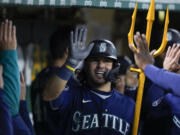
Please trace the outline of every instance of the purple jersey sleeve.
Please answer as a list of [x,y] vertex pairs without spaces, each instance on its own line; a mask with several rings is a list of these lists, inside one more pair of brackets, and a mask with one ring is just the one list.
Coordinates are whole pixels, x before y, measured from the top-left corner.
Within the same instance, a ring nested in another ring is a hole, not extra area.
[[163,88],[163,89],[167,91],[169,90],[174,94],[178,96],[180,96],[180,89],[179,91],[180,85],[180,75],[179,75],[175,73],[169,72],[165,70],[158,68],[152,65],[148,65],[146,66],[144,71],[146,76],[155,84]]
[[70,81],[69,79],[68,83],[65,88],[59,96],[58,98],[49,102],[50,108],[53,110],[58,110],[58,109],[62,110],[68,106],[71,106],[72,105],[73,97],[76,97],[74,96],[79,95],[78,90],[77,88],[78,84],[73,78],[70,78]]
[[[63,90],[59,97],[56,99],[49,102],[49,104],[52,110],[55,110],[62,109],[71,104],[72,98],[72,94],[73,96],[72,91],[73,90]],[[69,88],[64,88],[67,89]]]
[[8,107],[4,99],[3,98],[3,92],[0,88],[0,135],[13,135],[13,131],[12,122],[11,115]]

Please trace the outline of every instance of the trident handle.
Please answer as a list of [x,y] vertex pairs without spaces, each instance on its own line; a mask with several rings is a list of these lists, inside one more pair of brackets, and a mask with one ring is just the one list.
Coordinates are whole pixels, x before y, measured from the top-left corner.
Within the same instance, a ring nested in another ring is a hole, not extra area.
[[139,85],[137,93],[136,102],[136,104],[134,116],[134,120],[132,132],[132,135],[137,135],[138,131],[138,130],[140,115],[142,101],[144,86],[145,80],[145,76],[144,72],[140,70],[139,72],[138,70],[139,74]]

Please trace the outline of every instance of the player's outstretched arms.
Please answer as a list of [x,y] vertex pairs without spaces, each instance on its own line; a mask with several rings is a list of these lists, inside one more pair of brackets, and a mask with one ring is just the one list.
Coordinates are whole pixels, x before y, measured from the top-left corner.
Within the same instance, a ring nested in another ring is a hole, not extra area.
[[[134,40],[136,44],[137,48],[137,50],[131,45],[129,45],[129,47],[134,54],[134,57],[136,65],[141,69],[144,70],[145,75],[154,83],[157,85],[158,85],[163,88],[167,91],[167,90],[171,92],[176,95],[180,96],[180,90],[179,92],[180,85],[179,80],[180,82],[180,75],[178,74],[169,72],[165,70],[159,68],[151,64],[155,63],[154,62],[153,56],[149,53],[147,46],[147,43],[145,35],[140,35],[140,34],[138,31],[134,37]],[[177,52],[175,58],[175,62],[177,60],[180,54],[178,52],[176,47],[174,47]],[[152,53],[153,55],[153,52]]]
[[75,69],[77,65],[87,57],[93,47],[93,45],[86,47],[85,42],[86,42],[87,30],[85,27],[78,27],[74,30],[76,31],[71,31],[70,41],[70,45],[69,54],[67,59],[64,65],[56,70],[54,75],[50,77],[50,78],[47,82],[43,95],[43,99],[46,101],[50,101],[56,99],[61,93],[65,87],[68,81]]
[[170,92],[178,96],[180,96],[180,89],[179,91],[180,85],[180,76],[179,74],[170,72],[163,69],[161,69],[153,65],[147,65],[145,68],[144,72],[147,77],[155,84],[163,88],[163,90],[168,91],[166,92]]

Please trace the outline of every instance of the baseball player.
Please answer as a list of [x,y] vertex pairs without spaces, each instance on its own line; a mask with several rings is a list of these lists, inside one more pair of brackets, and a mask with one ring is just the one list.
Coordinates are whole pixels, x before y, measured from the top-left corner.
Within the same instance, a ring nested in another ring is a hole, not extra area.
[[[144,121],[143,132],[142,134],[149,135],[151,134],[156,135],[176,135],[180,134],[180,120],[179,122],[180,114],[180,108],[178,107],[178,103],[180,103],[180,99],[179,96],[180,94],[179,89],[179,85],[180,75],[173,73],[167,71],[163,69],[160,69],[152,65],[154,63],[154,59],[153,58],[148,52],[147,44],[146,40],[145,35],[141,35],[138,31],[134,37],[135,42],[137,46],[138,52],[136,52],[134,48],[130,45],[129,44],[130,49],[134,52],[134,56],[136,63],[137,66],[143,70],[147,78],[151,81],[149,85],[146,84],[145,88],[145,92],[143,105],[144,109],[143,110],[145,115],[142,116]],[[168,56],[172,57],[169,59],[174,60],[174,63],[169,63],[169,67],[173,67],[172,65],[176,64],[176,69],[180,70],[180,67],[178,63],[180,55],[180,53],[179,46],[175,45],[173,47],[168,49],[165,60]],[[168,54],[173,54],[174,52],[174,55],[170,55]]]
[[[49,117],[49,124],[54,130],[54,134],[73,135],[80,134],[85,135],[92,135],[96,134],[101,135],[108,135],[112,134],[121,135],[129,135],[131,132],[132,125],[135,105],[133,100],[121,94],[115,90],[111,88],[111,82],[107,81],[105,77],[107,72],[113,69],[113,67],[117,59],[116,49],[111,41],[105,40],[93,40],[86,49],[85,45],[87,29],[83,27],[78,29],[76,29],[75,32],[71,32],[71,42],[69,56],[64,66],[58,69],[52,77],[48,81],[44,92],[43,97],[46,102],[48,109]],[[78,82],[70,78],[75,68],[81,60],[84,60],[84,65],[78,75]],[[67,85],[68,79],[69,81]]]
[[[118,69],[117,74],[114,75],[116,76],[107,76],[110,81],[112,81],[112,87],[113,87],[121,93],[131,97],[132,97],[135,101],[136,97],[138,82],[138,78],[134,72],[130,72],[129,67],[132,66],[132,63],[130,59],[126,56],[119,56],[118,58],[117,71]],[[115,69],[113,71],[117,72],[115,70]]]
[[131,64],[132,64],[130,59],[126,56],[118,56],[118,61],[120,68],[121,66],[121,71],[116,77],[115,81],[112,82],[112,86],[120,92],[120,93],[124,94],[125,90],[126,82],[126,75],[127,71]]

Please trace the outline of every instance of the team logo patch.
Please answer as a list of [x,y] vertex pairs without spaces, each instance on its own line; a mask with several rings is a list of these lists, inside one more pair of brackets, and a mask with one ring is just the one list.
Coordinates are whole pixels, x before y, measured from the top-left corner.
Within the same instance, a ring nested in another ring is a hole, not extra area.
[[157,107],[161,102],[163,98],[163,97],[158,98],[160,99],[155,100],[152,104],[153,107]]
[[87,100],[83,99],[82,102],[82,103],[86,103],[93,102],[91,100]]
[[175,125],[179,128],[180,128],[180,121],[174,114],[173,119],[173,121]]
[[106,43],[101,43],[99,48],[99,52],[105,52],[107,48],[106,47]]

